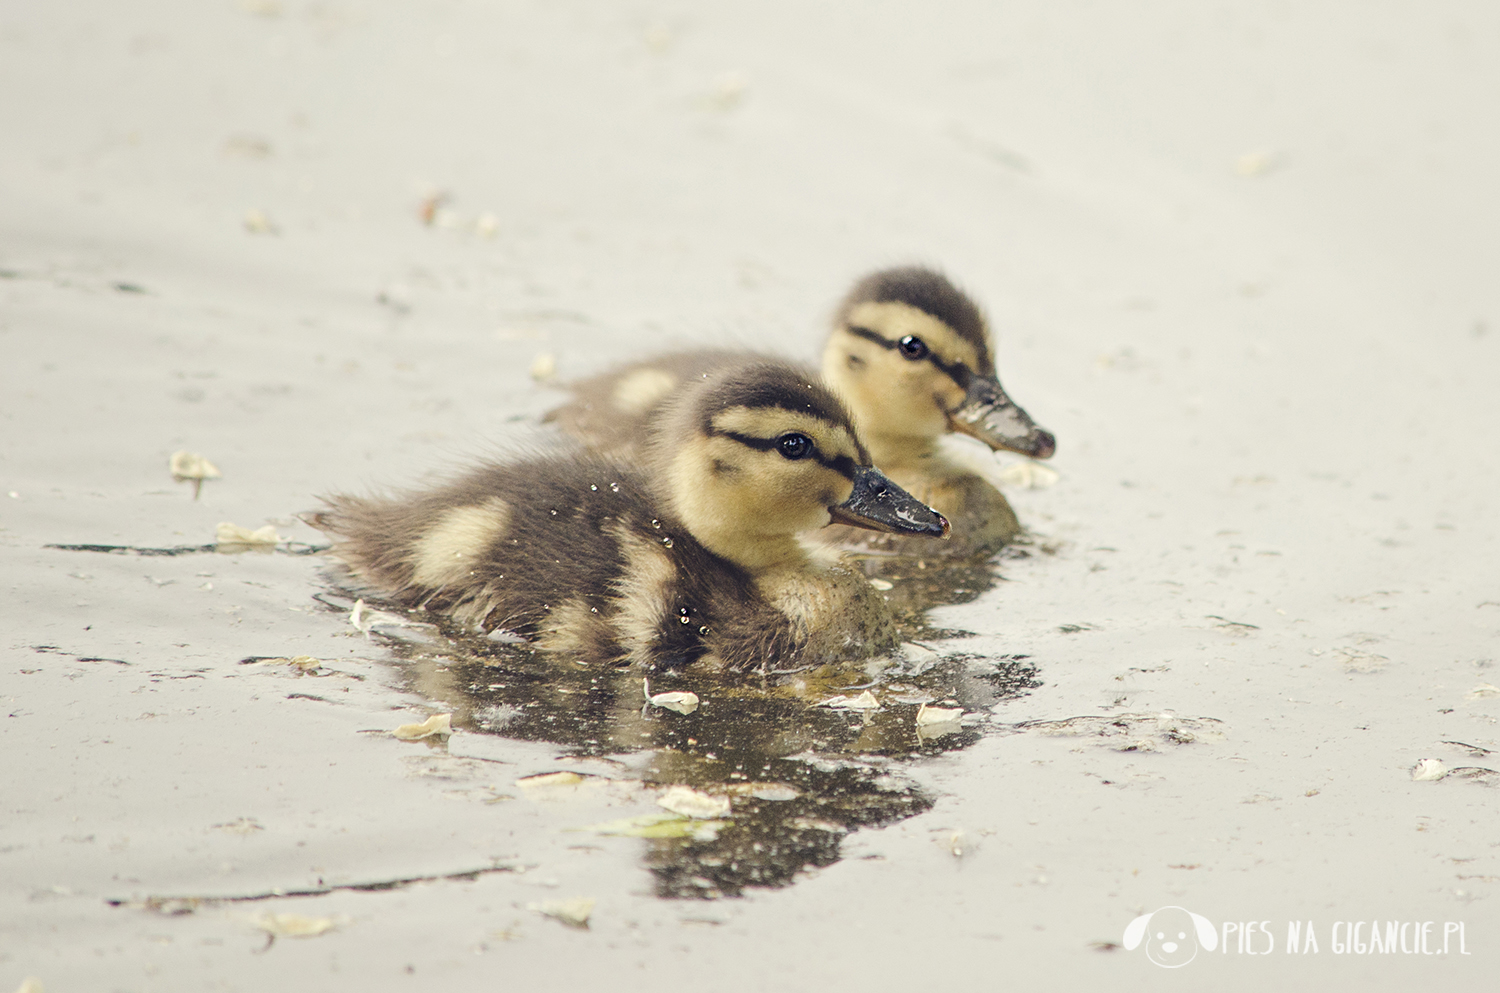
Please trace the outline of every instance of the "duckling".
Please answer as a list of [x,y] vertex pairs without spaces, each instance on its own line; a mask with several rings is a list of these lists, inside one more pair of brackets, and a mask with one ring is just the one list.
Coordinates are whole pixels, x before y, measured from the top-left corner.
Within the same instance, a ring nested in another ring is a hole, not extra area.
[[638,464],[586,452],[487,464],[437,489],[397,499],[333,496],[308,520],[334,538],[333,551],[359,583],[404,606],[435,611],[466,627],[514,632],[548,651],[657,668],[699,662],[701,667],[782,671],[885,652],[898,644],[890,607],[860,572],[837,564],[818,564],[797,541],[798,534],[832,524],[929,537],[947,537],[949,522],[876,471],[845,407],[832,393],[793,366],[764,362],[712,372],[665,403],[654,439]]
[[[1021,527],[1006,498],[988,481],[941,451],[942,436],[955,432],[973,436],[991,447],[1045,460],[1055,454],[1056,440],[1006,395],[995,374],[991,332],[979,307],[941,273],[920,266],[879,270],[858,281],[837,308],[822,359],[822,379],[847,401],[876,465],[894,481],[952,520],[955,538],[940,550],[897,534],[862,535],[847,528],[828,529],[821,540],[886,552],[963,558],[990,553],[1021,535]],[[652,358],[571,385],[576,398],[545,417],[596,450],[629,456],[640,449],[662,407],[684,383],[695,382],[716,369],[761,358],[743,351],[697,351]]]

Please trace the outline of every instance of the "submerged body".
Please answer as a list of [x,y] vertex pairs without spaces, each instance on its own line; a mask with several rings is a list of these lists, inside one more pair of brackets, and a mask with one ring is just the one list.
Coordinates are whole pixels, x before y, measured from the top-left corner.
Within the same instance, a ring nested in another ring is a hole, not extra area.
[[512,631],[546,649],[590,661],[615,661],[670,668],[695,663],[716,668],[782,670],[875,654],[895,647],[896,632],[888,604],[861,574],[845,566],[818,564],[795,541],[798,534],[838,519],[864,526],[934,536],[946,534],[947,522],[874,471],[839,401],[788,366],[760,365],[716,375],[680,397],[643,468],[593,454],[488,464],[436,490],[397,499],[336,496],[312,522],[334,537],[334,552],[361,583],[403,605],[443,614],[464,627]]
[[[976,305],[939,273],[919,268],[898,268],[875,273],[858,282],[837,310],[823,357],[821,378],[847,402],[875,463],[889,478],[954,521],[954,539],[939,549],[901,535],[873,535],[844,528],[829,529],[820,539],[844,546],[907,554],[964,557],[990,553],[1021,535],[1021,527],[1010,505],[991,483],[943,453],[940,442],[949,433],[966,433],[995,448],[1046,459],[1055,452],[1056,440],[1008,398],[995,376],[990,330]],[[635,363],[572,385],[576,398],[548,415],[561,429],[598,451],[631,456],[645,447],[676,393],[723,368],[764,358],[746,352],[700,351],[668,355]]]

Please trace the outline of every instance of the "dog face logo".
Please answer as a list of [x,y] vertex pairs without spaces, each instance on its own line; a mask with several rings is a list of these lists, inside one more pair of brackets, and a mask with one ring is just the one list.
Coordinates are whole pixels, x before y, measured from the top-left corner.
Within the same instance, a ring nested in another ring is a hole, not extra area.
[[1218,939],[1214,926],[1204,917],[1175,906],[1167,906],[1136,918],[1124,930],[1123,947],[1132,951],[1144,942],[1147,956],[1153,963],[1166,968],[1178,968],[1194,960],[1200,945],[1210,952],[1216,948]]

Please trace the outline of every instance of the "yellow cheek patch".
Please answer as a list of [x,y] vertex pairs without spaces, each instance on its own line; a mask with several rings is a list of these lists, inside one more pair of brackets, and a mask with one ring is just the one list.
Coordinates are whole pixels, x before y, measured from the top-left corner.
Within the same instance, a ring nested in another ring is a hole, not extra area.
[[961,363],[971,370],[984,374],[991,372],[980,367],[978,351],[973,344],[959,335],[944,322],[923,311],[904,303],[893,301],[860,303],[849,312],[846,323],[866,328],[896,343],[909,334],[921,339],[938,358],[949,364]]
[[844,455],[859,464],[861,460],[858,446],[852,434],[845,426],[831,423],[820,417],[776,407],[733,407],[720,412],[713,417],[711,424],[715,431],[771,441],[788,432],[800,432],[812,439],[822,457],[829,460]]
[[412,551],[413,583],[420,586],[439,588],[466,580],[481,557],[508,528],[511,516],[509,504],[498,498],[490,498],[485,503],[454,508],[448,511],[418,539]]
[[618,382],[611,395],[614,407],[628,414],[639,415],[655,406],[679,385],[678,378],[664,370],[653,368],[643,368],[627,374]]

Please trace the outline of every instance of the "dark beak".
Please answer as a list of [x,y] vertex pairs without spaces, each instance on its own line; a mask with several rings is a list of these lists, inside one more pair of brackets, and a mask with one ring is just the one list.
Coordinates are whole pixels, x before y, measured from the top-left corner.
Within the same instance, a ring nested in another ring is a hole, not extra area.
[[833,522],[881,532],[920,535],[947,538],[950,532],[950,524],[944,516],[917,500],[873,467],[863,466],[856,469],[853,492],[845,502],[829,509]]
[[996,378],[976,376],[971,382],[964,401],[957,409],[949,413],[950,425],[954,430],[974,437],[997,450],[1002,449],[1019,453],[1035,459],[1048,459],[1056,451],[1056,441],[1053,435],[1037,426],[1026,411],[1011,401]]

